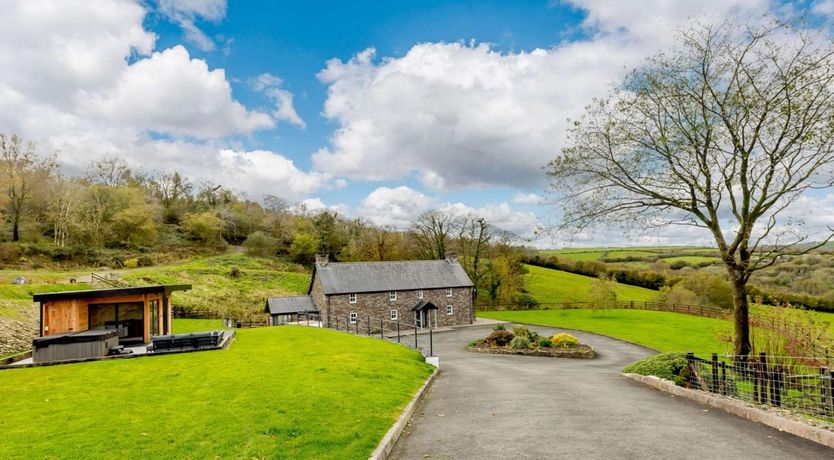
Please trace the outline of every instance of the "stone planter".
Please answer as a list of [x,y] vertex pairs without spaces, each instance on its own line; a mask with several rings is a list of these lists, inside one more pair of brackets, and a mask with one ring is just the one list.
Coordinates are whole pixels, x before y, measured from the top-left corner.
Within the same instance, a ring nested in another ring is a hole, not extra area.
[[528,349],[514,349],[499,347],[490,347],[482,344],[470,345],[466,349],[473,352],[512,355],[538,356],[560,358],[587,359],[592,359],[596,358],[596,354],[591,346],[582,344],[573,349],[546,348]]

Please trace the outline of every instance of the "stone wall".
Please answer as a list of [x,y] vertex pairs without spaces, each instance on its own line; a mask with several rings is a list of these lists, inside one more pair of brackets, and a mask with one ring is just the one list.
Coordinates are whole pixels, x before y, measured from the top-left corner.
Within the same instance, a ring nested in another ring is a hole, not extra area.
[[[364,323],[369,315],[377,321],[381,318],[389,320],[391,310],[397,310],[399,319],[403,323],[413,324],[415,319],[412,309],[420,300],[415,289],[407,291],[397,291],[397,300],[391,301],[389,292],[363,293],[357,293],[356,303],[350,304],[349,299],[349,294],[328,295],[325,304],[329,305],[327,313],[321,313],[331,315],[331,321],[337,316],[342,324],[348,319],[351,312],[356,312],[360,320]],[[452,297],[447,297],[445,289],[423,290],[423,299],[437,306],[439,310],[431,310],[431,325],[439,327],[466,324],[471,324],[474,319],[472,308],[470,287],[452,289]],[[447,311],[447,305],[452,305],[453,313],[448,316]],[[314,281],[314,291],[318,283]]]

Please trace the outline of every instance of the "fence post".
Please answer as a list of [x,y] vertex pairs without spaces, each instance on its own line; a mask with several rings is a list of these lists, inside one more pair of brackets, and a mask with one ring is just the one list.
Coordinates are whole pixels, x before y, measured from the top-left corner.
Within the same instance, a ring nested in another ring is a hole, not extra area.
[[396,323],[397,329],[397,343],[400,343],[401,338],[400,335],[400,320],[398,319]]
[[768,381],[769,379],[767,363],[767,357],[765,352],[760,352],[761,369],[760,392],[760,403],[767,403],[768,399]]
[[727,388],[726,369],[726,362],[721,361],[721,385],[720,390],[721,388],[721,394],[726,395],[728,394]]
[[771,392],[771,404],[777,407],[781,407],[782,384],[783,380],[783,374],[784,368],[780,364],[774,368],[772,372],[773,380],[773,386]]
[[712,353],[711,357],[712,375],[711,392],[718,393],[718,387],[719,389],[718,380],[718,357],[717,353]]
[[833,408],[832,409],[831,388],[830,374],[827,367],[820,367],[819,371],[820,377],[820,391],[823,409],[826,414],[831,413]]
[[429,356],[433,356],[433,333],[431,327],[429,330],[429,340],[430,344],[429,352]]
[[415,319],[414,328],[415,349],[418,349],[418,336],[417,334],[418,332],[416,320]]
[[695,373],[694,364],[694,352],[687,352],[686,354],[687,366],[689,370],[690,376],[690,384],[694,386],[695,382],[697,382],[697,378]]

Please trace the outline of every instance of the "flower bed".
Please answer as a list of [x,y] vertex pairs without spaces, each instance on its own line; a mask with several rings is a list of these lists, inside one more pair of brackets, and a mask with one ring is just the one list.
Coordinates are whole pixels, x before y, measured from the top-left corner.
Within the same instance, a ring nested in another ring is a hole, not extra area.
[[506,330],[502,325],[498,325],[488,337],[470,343],[467,348],[469,351],[485,353],[554,357],[581,359],[594,359],[596,355],[592,347],[581,343],[572,335],[563,333],[548,337],[543,337],[525,327],[514,327],[512,332]]

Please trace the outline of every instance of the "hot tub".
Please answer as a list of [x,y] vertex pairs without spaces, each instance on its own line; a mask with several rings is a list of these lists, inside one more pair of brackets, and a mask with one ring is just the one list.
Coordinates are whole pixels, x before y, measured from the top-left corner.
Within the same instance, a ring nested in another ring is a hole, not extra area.
[[60,333],[38,338],[33,340],[33,362],[48,362],[100,357],[106,356],[111,348],[118,346],[119,339],[118,330],[92,330],[77,332]]

